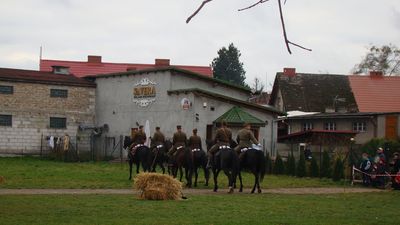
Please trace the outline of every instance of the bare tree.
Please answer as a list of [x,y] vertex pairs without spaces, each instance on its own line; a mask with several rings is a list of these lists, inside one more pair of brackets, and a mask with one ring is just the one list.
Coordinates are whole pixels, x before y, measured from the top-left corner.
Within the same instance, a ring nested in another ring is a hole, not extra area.
[[251,89],[253,90],[254,94],[254,95],[258,95],[262,93],[264,89],[265,85],[262,83],[258,77],[255,77]]
[[[289,40],[287,34],[284,19],[282,8],[282,0],[277,0],[278,2],[280,18],[282,27],[283,35],[286,46],[289,53],[290,54],[292,53],[290,47],[290,45],[309,51],[313,51],[311,49],[307,48],[304,47]],[[205,5],[214,0],[204,0],[196,10],[187,18],[186,23],[189,23],[192,19],[195,16],[200,12]],[[238,11],[242,11],[250,9],[258,5],[270,1],[268,0],[259,0],[253,4],[243,8],[239,9],[238,10]],[[284,0],[284,5],[286,2],[286,0]]]

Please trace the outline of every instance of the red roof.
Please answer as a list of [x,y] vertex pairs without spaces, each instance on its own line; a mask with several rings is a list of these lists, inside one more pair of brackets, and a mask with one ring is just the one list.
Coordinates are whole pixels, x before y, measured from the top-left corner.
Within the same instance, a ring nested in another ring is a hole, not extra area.
[[0,80],[4,81],[17,82],[39,83],[59,85],[74,86],[92,87],[96,87],[95,83],[72,75],[68,75],[56,74],[49,72],[38,71],[30,70],[12,69],[8,68],[0,68]]
[[[44,59],[40,60],[40,71],[52,71],[52,66],[60,66],[69,67],[70,72],[76,76],[81,77],[89,75],[105,74],[121,72],[125,72],[129,70],[141,70],[145,69],[156,68],[160,66],[169,66],[169,60],[160,60],[165,64],[157,65],[157,58],[155,64],[146,64],[124,63],[115,63],[101,62],[101,56],[95,56],[98,60],[92,63],[89,56],[87,61],[72,61],[54,60],[50,60]],[[213,76],[212,70],[210,66],[198,66],[176,65],[170,65],[178,68],[186,70],[203,75],[209,77]]]
[[400,77],[392,76],[367,76],[353,75],[349,77],[350,84],[360,112],[400,112]]

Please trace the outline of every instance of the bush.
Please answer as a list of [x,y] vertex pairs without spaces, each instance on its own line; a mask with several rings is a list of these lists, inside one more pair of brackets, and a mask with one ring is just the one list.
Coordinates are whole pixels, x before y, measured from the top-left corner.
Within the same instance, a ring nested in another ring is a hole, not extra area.
[[317,161],[315,157],[312,157],[310,165],[310,176],[313,177],[319,177],[319,167],[317,163]]
[[321,169],[321,177],[325,177],[330,178],[331,176],[331,162],[330,157],[328,151],[324,151],[323,154]]
[[272,174],[272,167],[273,167],[271,158],[268,152],[266,155],[266,173],[268,174]]
[[279,175],[284,174],[285,170],[284,164],[282,159],[280,155],[278,154],[277,153],[277,157],[276,157],[273,169],[273,173]]
[[305,177],[306,175],[306,165],[305,158],[304,154],[300,154],[299,163],[298,161],[297,170],[297,174],[296,172],[297,177]]
[[339,157],[338,157],[335,162],[333,173],[332,179],[334,180],[332,181],[339,181],[344,178],[344,167],[343,160]]
[[296,165],[295,158],[293,154],[289,154],[287,162],[287,167],[286,165],[287,170],[287,174],[293,176],[297,175],[296,174]]

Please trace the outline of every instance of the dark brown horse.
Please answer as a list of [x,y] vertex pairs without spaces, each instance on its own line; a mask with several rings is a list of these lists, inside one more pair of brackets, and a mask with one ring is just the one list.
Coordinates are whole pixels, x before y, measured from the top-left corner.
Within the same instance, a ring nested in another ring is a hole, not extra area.
[[193,170],[195,177],[194,183],[194,187],[197,187],[198,173],[199,168],[202,168],[204,172],[205,180],[205,186],[208,186],[209,178],[209,170],[207,167],[207,156],[205,152],[201,149],[192,149],[193,159]]
[[[128,150],[129,168],[129,180],[133,179],[132,178],[132,168],[133,164],[136,164],[136,172],[138,175],[140,166],[141,164],[143,169],[146,173],[146,171],[150,171],[151,162],[149,161],[151,160],[150,155],[150,150],[147,146],[143,145],[141,145],[131,146],[132,142],[132,141],[129,136],[125,136],[124,144],[124,148]],[[133,152],[132,148],[136,148],[133,154]]]
[[[249,148],[247,149],[243,149],[242,155],[240,158],[240,170],[242,171],[244,170],[250,172],[254,175],[255,179],[254,185],[251,191],[251,193],[255,193],[255,189],[257,186],[258,193],[261,193],[260,182],[262,182],[265,175],[266,169],[266,160],[263,151],[258,150],[253,148]],[[243,188],[241,173],[240,171],[239,173],[240,187],[239,191],[242,192]]]
[[180,181],[182,181],[183,172],[183,168],[185,170],[186,186],[191,188],[192,184],[193,164],[193,156],[192,152],[189,148],[181,146],[179,146],[178,148],[177,146],[177,151],[174,156],[172,156],[169,160],[169,164],[171,168],[172,175],[175,179],[177,176],[178,169],[180,173]]
[[151,159],[151,171],[154,172],[156,171],[156,166],[158,165],[162,170],[164,175],[165,172],[165,169],[164,164],[168,164],[168,160],[167,151],[171,148],[172,144],[169,140],[168,140],[163,143],[163,144],[155,146],[151,149],[150,157]]

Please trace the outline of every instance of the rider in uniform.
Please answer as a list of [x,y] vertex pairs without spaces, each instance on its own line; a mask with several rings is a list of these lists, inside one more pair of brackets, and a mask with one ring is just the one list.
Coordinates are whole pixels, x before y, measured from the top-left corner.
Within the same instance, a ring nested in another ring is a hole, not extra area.
[[226,121],[222,121],[221,124],[221,128],[218,129],[215,136],[214,143],[215,143],[210,149],[208,152],[208,159],[207,166],[208,168],[211,167],[211,161],[216,153],[219,151],[219,147],[222,146],[230,146],[230,142],[232,138],[232,134],[231,130],[227,127],[227,125]]
[[188,145],[192,150],[195,149],[200,149],[200,150],[202,149],[202,145],[200,136],[197,135],[197,129],[195,129],[197,128],[193,129],[193,135],[189,137],[188,144]]
[[149,149],[154,149],[155,147],[159,145],[163,145],[165,141],[165,137],[163,133],[160,131],[160,127],[156,127],[156,130],[151,140],[151,148]]
[[183,146],[181,147],[186,147],[187,138],[186,134],[182,131],[182,129],[181,125],[178,125],[177,128],[177,132],[174,133],[173,138],[173,145],[169,151],[168,154],[170,157],[173,156],[176,152],[178,147]]
[[241,149],[251,147],[252,143],[256,144],[258,145],[259,143],[254,136],[253,132],[251,130],[251,126],[249,123],[245,123],[243,129],[241,129],[238,133],[237,138],[238,146],[235,147],[235,150],[239,156],[240,158],[241,154]]
[[136,146],[140,144],[142,144],[143,145],[146,141],[146,137],[147,139],[145,132],[143,130],[143,125],[139,126],[139,130],[133,135],[133,142],[131,146],[132,150],[132,154],[135,154],[136,150]]

